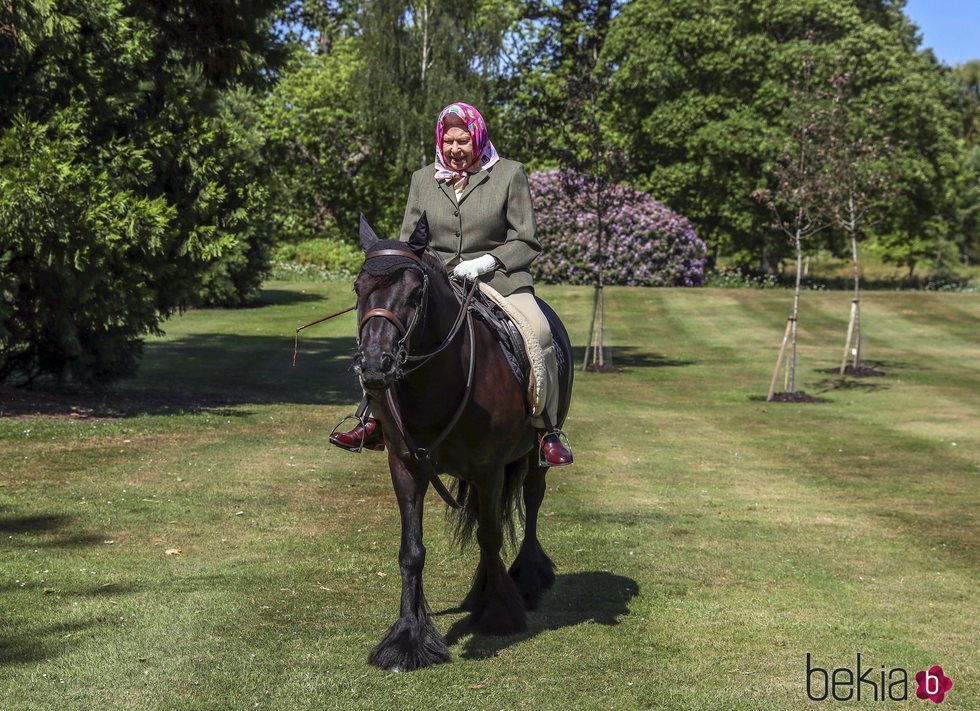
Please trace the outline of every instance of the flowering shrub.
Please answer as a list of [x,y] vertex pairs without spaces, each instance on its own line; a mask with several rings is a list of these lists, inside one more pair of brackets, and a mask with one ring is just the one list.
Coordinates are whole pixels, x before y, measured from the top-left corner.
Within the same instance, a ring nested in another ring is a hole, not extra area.
[[538,236],[543,248],[542,254],[532,263],[531,270],[536,280],[549,283],[594,284],[597,267],[602,263],[604,283],[635,286],[698,286],[704,278],[705,245],[696,235],[689,221],[645,193],[625,184],[608,184],[602,198],[606,206],[603,219],[607,241],[600,252],[592,186],[585,177],[568,171],[551,170],[532,173],[530,183],[537,220]]

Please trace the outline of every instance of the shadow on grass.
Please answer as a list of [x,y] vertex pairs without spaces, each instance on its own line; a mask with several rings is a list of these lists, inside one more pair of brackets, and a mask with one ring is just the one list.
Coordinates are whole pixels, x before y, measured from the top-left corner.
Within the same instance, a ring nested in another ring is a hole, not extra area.
[[41,515],[11,516],[0,517],[0,534],[43,533],[58,529],[66,525],[70,520],[69,516],[61,514],[39,514]]
[[0,413],[4,416],[41,416],[79,419],[132,417],[145,414],[164,415],[199,412],[224,417],[247,416],[251,412],[240,409],[241,405],[278,403],[285,404],[355,405],[361,399],[361,391],[351,366],[355,347],[354,337],[308,338],[300,341],[297,367],[293,368],[293,340],[291,336],[254,336],[234,334],[195,334],[170,340],[146,343],[139,374],[106,389],[62,388],[40,385],[30,390],[0,386]]
[[[356,344],[353,337],[310,337],[300,340],[296,367],[293,367],[293,340],[291,335],[271,336],[205,333],[146,343],[138,375],[103,390],[38,386],[31,390],[0,386],[3,416],[41,416],[80,419],[207,413],[222,417],[240,417],[252,414],[240,406],[254,404],[349,405],[352,410],[361,399],[361,390],[351,367]],[[627,369],[691,366],[693,361],[671,359],[636,346],[619,346],[611,350],[616,367]],[[576,364],[581,364],[584,348],[573,348]]]
[[[672,359],[641,347],[625,345],[621,346],[607,347],[603,348],[604,360],[623,370],[645,368],[680,367],[694,365],[696,361]],[[573,361],[577,369],[580,369],[585,355],[585,346],[573,346]]]
[[[552,590],[547,594],[538,609],[529,613],[527,631],[518,635],[502,637],[473,635],[464,641],[460,656],[465,659],[484,659],[497,656],[501,651],[544,632],[587,623],[592,623],[610,626],[619,624],[620,617],[629,615],[629,602],[639,594],[639,584],[633,579],[604,571],[592,571],[558,575]],[[447,643],[452,646],[469,634],[466,624],[466,617],[454,623],[446,634]]]
[[834,391],[871,392],[881,391],[889,389],[889,386],[866,380],[858,380],[845,377],[838,377],[834,378],[828,378],[815,382],[814,386],[819,394]]
[[[8,544],[19,544],[33,548],[60,548],[101,544],[107,539],[106,535],[99,532],[72,530],[73,517],[61,514],[41,514],[21,516],[0,516],[0,535],[8,535]],[[18,536],[24,536],[23,540]]]
[[[261,290],[257,299],[242,306],[241,309],[260,308],[267,306],[285,306],[300,303],[306,303],[316,301],[323,301],[323,296],[314,294],[308,294],[300,291],[288,289],[277,289],[267,288]],[[351,292],[350,297],[352,305],[356,299],[355,295]]]
[[794,393],[789,393],[777,392],[773,401],[768,401],[766,395],[752,395],[748,397],[749,401],[754,402],[767,403],[772,405],[787,404],[825,404],[833,401],[827,399],[808,395],[803,391],[798,391]]
[[85,631],[93,627],[108,624],[108,619],[94,619],[86,621],[68,622],[39,626],[18,628],[12,623],[0,637],[0,666],[44,661],[52,659],[67,651],[68,647],[66,642],[74,635]]

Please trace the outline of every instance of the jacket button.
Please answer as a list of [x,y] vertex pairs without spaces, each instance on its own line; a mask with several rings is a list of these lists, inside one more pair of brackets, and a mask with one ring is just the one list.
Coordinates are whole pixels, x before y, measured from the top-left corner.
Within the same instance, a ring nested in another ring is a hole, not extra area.
[[455,235],[458,239],[461,235],[461,233],[460,231],[456,231]]
[[453,214],[454,217],[458,217],[459,215],[459,211],[457,210],[455,210]]

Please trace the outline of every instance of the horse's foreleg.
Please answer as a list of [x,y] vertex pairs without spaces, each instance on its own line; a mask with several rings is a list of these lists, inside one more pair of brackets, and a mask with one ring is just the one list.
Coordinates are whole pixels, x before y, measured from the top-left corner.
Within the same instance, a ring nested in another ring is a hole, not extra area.
[[530,455],[528,471],[523,484],[523,495],[525,510],[525,534],[518,554],[509,571],[510,576],[515,582],[528,609],[536,609],[546,591],[552,587],[555,579],[554,564],[541,547],[537,534],[537,526],[539,510],[546,490],[545,475],[548,469],[539,466],[537,462],[537,451]]
[[504,474],[502,470],[491,482],[478,485],[479,505],[477,538],[480,548],[480,561],[473,588],[465,604],[472,611],[467,623],[473,631],[485,634],[503,635],[517,633],[526,630],[526,609],[517,588],[508,574],[500,557],[503,540],[502,490]]
[[402,583],[400,615],[381,642],[369,654],[369,662],[377,667],[391,671],[408,671],[449,661],[450,656],[444,639],[430,618],[423,591],[422,578],[425,556],[422,534],[423,501],[428,482],[420,476],[417,480],[394,453],[389,453],[389,464],[400,511],[402,528],[399,555]]

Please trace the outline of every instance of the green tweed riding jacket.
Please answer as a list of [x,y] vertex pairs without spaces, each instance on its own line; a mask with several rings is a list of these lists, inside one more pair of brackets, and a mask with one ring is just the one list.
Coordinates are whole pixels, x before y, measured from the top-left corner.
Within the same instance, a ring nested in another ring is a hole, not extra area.
[[459,261],[473,259],[489,253],[497,259],[501,267],[480,278],[506,297],[521,287],[534,288],[529,266],[541,249],[536,237],[536,226],[527,176],[522,163],[501,159],[491,167],[472,175],[457,204],[453,187],[444,181],[436,181],[434,163],[413,173],[400,238],[403,242],[408,240],[423,212],[426,214],[430,232],[430,245],[450,266]]

